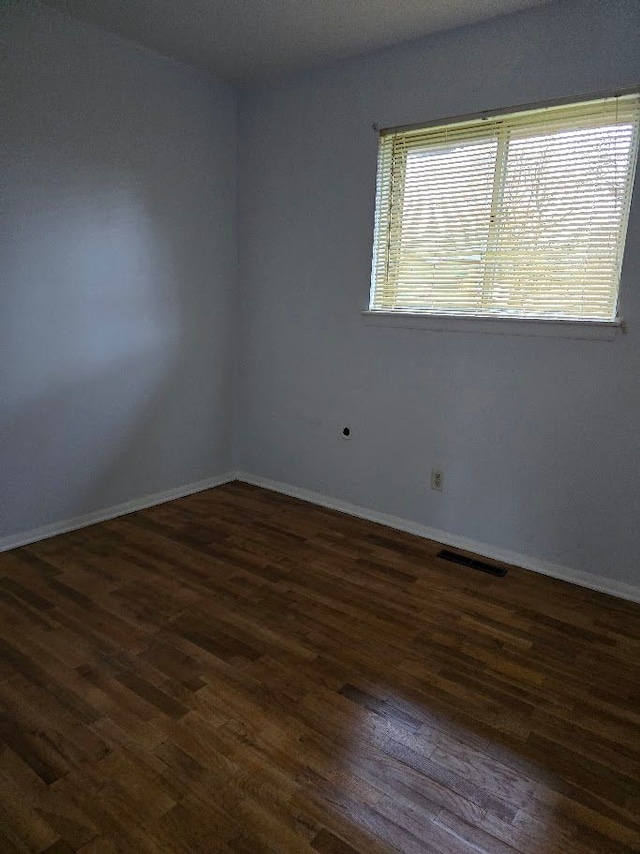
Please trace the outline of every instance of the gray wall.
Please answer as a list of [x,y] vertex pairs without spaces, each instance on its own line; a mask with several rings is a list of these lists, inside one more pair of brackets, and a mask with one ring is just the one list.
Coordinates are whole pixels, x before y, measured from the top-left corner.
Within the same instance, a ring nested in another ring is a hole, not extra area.
[[[241,348],[241,466],[248,471],[538,558],[623,581],[638,582],[640,543],[640,191],[636,188],[627,243],[621,300],[630,333],[611,342],[363,328],[360,315],[368,298],[377,142],[371,122],[389,126],[607,89],[640,81],[640,7],[635,0],[565,2],[441,35],[300,76],[273,87],[248,92],[242,97],[240,116],[240,276],[244,309]],[[430,492],[429,473],[435,463],[446,468],[446,493]],[[354,439],[346,443],[339,435],[343,424],[351,425]]]
[[231,87],[47,9],[23,2],[4,6],[0,21],[4,44],[0,73],[11,99],[1,121],[3,163],[0,202],[0,536],[12,534],[216,475],[231,468],[231,405],[236,293],[236,96]]

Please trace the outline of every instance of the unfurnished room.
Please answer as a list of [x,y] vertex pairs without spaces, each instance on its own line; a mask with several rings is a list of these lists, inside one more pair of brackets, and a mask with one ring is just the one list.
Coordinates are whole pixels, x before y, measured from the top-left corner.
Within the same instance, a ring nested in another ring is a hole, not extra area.
[[0,0],[0,853],[12,854],[632,854],[640,852],[640,178],[640,2],[625,0]]

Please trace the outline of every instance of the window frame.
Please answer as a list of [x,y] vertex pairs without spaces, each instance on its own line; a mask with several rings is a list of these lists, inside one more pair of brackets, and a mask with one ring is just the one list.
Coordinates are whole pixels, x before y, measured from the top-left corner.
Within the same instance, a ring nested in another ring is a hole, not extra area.
[[[618,284],[616,316],[612,319],[591,319],[552,317],[548,318],[520,315],[482,315],[451,311],[415,311],[399,308],[386,310],[373,308],[378,227],[378,212],[376,203],[376,217],[374,233],[373,263],[368,306],[361,314],[365,326],[422,329],[457,332],[471,332],[610,340],[627,331],[621,308],[623,293],[622,270],[624,255],[621,259]],[[530,103],[431,120],[424,122],[379,128],[377,124],[373,125],[377,138],[386,135],[493,118],[552,107],[576,105],[595,100],[633,95],[640,96],[640,84],[617,89]],[[637,149],[632,153],[631,172],[631,186],[625,218],[626,224],[625,241],[630,221],[629,214],[640,173],[636,168],[636,158],[640,159],[640,154]]]

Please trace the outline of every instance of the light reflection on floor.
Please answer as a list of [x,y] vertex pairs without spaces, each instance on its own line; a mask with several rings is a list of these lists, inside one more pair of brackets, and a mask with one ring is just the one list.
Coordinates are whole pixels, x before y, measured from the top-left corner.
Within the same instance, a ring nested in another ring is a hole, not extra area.
[[400,824],[426,845],[435,846],[438,851],[455,851],[456,839],[490,854],[515,850],[527,854],[578,851],[575,837],[579,830],[570,819],[558,790],[564,785],[558,776],[525,758],[517,749],[495,742],[452,717],[448,717],[378,687],[375,691],[340,698],[345,718],[350,717],[349,738],[345,743],[338,772],[346,789],[353,793],[354,802],[364,807],[350,809],[350,819],[360,824],[363,830],[381,835],[381,825],[374,822],[373,814],[379,814],[393,824],[401,817]]

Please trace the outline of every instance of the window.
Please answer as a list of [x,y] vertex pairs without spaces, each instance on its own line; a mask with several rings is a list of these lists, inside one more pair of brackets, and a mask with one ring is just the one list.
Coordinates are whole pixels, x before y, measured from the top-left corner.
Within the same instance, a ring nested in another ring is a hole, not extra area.
[[448,123],[439,126],[381,131],[379,147],[376,211],[370,311],[484,317],[596,321],[613,321],[616,316],[619,280],[638,143],[639,96],[627,95]]

